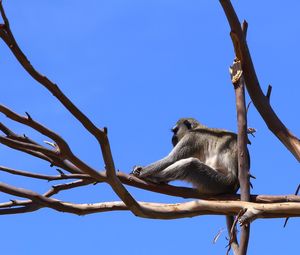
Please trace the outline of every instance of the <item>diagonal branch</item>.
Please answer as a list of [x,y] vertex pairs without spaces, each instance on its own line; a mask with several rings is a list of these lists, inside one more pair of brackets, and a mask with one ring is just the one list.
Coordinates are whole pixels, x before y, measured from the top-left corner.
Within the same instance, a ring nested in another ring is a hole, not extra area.
[[[6,133],[6,138],[10,138],[8,139],[3,138],[2,140],[0,135],[0,143],[1,143],[12,148],[26,153],[44,160],[50,162],[51,166],[57,166],[66,170],[72,173],[81,173],[80,169],[79,169],[73,164],[65,159],[55,151],[52,151],[39,144],[25,135],[21,136],[15,133],[2,123],[0,123],[0,129],[5,135]],[[36,147],[32,147],[31,145],[36,145]],[[38,151],[34,150],[34,149],[38,148]],[[33,148],[33,150],[28,148],[28,147]],[[56,146],[54,150],[57,150]],[[17,142],[22,142],[21,144]],[[39,148],[42,147],[42,149]],[[41,152],[44,151],[44,153]]]
[[[107,129],[101,130],[97,128],[87,116],[85,116],[59,88],[56,84],[51,81],[45,76],[39,73],[31,64],[18,45],[11,31],[8,19],[6,15],[1,0],[0,2],[0,12],[4,22],[4,25],[0,27],[0,36],[4,42],[5,42],[16,58],[26,71],[38,82],[53,94],[64,106],[85,128],[89,132],[94,136],[100,145],[109,183],[115,192],[133,212],[135,214],[143,217],[146,212],[143,209],[125,188],[117,177],[109,142],[107,135]],[[63,143],[58,135],[53,140],[57,142],[59,147],[67,154],[69,160],[84,172],[96,179],[99,177],[98,172],[90,167],[74,155],[66,144],[59,144],[58,141]],[[47,136],[56,134],[52,132],[50,134],[47,130],[40,126],[39,126],[37,131],[47,131],[48,135]],[[32,124],[36,122],[26,121],[27,124]]]
[[240,22],[230,1],[231,0],[219,0],[223,8],[230,26],[231,28],[231,36],[236,54],[236,55],[242,64],[243,73],[248,93],[255,106],[264,120],[268,127],[295,157],[300,162],[300,140],[296,136],[292,134],[275,113],[270,104],[268,97],[264,95],[259,83],[252,60],[245,37],[241,28]]
[[3,171],[11,174],[23,176],[32,178],[45,180],[50,181],[60,180],[71,179],[86,179],[93,180],[89,175],[83,174],[62,174],[54,176],[42,174],[39,174],[25,171],[9,168],[4,166],[0,166],[0,171]]

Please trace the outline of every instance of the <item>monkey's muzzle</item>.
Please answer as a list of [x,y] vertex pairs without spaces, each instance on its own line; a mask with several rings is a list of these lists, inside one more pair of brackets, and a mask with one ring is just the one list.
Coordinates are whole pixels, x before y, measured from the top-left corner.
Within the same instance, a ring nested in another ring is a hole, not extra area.
[[176,135],[173,135],[172,138],[172,143],[174,147],[175,147],[178,142],[178,139]]

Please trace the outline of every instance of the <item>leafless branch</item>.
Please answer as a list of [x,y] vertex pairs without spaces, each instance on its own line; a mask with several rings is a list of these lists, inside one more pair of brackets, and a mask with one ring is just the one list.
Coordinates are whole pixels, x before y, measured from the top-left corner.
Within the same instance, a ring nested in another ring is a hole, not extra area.
[[[11,31],[10,26],[3,7],[2,2],[0,2],[0,9],[1,15],[4,21],[4,26],[1,26],[0,31],[0,36],[26,71],[37,81],[56,97],[64,106],[86,129],[89,132],[96,138],[101,148],[109,183],[116,193],[132,211],[136,215],[144,215],[143,209],[135,200],[117,178],[115,168],[107,134],[107,129],[102,130],[96,127],[89,118],[80,111],[72,102],[59,88],[59,87],[45,76],[39,73],[31,64],[18,45]],[[74,155],[68,145],[58,135],[32,120],[29,116],[26,118],[18,116],[16,121],[32,127],[38,131],[54,140],[67,158],[77,167],[95,179],[99,178],[99,173],[89,166]],[[6,109],[10,116],[15,116],[15,114],[11,115],[10,111]]]
[[[59,88],[59,87],[45,76],[39,73],[31,64],[18,45],[11,31],[10,26],[3,7],[2,2],[0,2],[0,9],[1,15],[4,21],[4,26],[1,26],[0,31],[0,36],[7,45],[19,62],[28,73],[33,78],[43,86],[57,98],[64,106],[86,129],[89,132],[94,136],[100,145],[107,172],[109,182],[111,186],[116,193],[132,211],[135,215],[143,215],[144,213],[141,207],[125,188],[116,176],[116,173],[107,134],[105,130],[98,129],[87,116],[83,114],[63,92]],[[19,116],[16,121],[32,127],[41,133],[49,137],[55,141],[68,159],[77,167],[94,178],[99,178],[99,173],[89,166],[74,155],[67,144],[60,137],[50,130],[47,129],[42,126],[28,117],[26,118]]]
[[41,179],[51,181],[57,180],[74,179],[87,179],[92,180],[92,179],[89,175],[83,174],[71,174],[57,175],[55,176],[40,174],[24,171],[10,168],[2,166],[0,166],[0,171],[8,172],[8,173],[16,175],[24,176],[37,179]]
[[[240,194],[226,194],[214,196],[205,195],[201,194],[198,190],[193,188],[181,187],[165,184],[156,184],[144,181],[138,178],[119,171],[117,172],[117,176],[122,183],[130,186],[150,191],[167,195],[185,198],[203,199],[207,200],[222,201],[226,201],[231,200],[235,201],[240,200]],[[91,184],[97,181],[86,174],[69,174],[53,176],[34,173],[29,172],[10,168],[2,166],[0,166],[0,171],[4,171],[13,174],[51,181],[63,179],[80,179],[89,180]],[[300,203],[300,196],[292,195],[251,195],[250,201],[256,203],[280,203],[291,202]],[[98,173],[100,174],[102,179],[98,182],[108,182],[107,179],[106,173],[107,172],[103,171]]]
[[[261,212],[256,214],[256,218],[279,218],[288,216],[291,217],[300,217],[300,203],[261,204],[239,201],[215,201],[197,200],[188,202],[172,204],[139,202],[145,209],[155,213],[144,217],[156,219],[172,219],[211,214],[218,215],[228,215],[237,214],[242,210]],[[44,196],[32,191],[11,186],[11,185],[0,183],[0,191],[16,196],[18,196],[30,199],[41,207],[47,207],[58,211],[71,213],[79,215],[119,210],[129,210],[127,206],[122,202],[109,202],[89,204],[78,204],[66,202]],[[2,212],[0,209],[0,215]]]
[[[250,184],[249,165],[247,145],[248,138],[247,135],[247,113],[245,99],[245,97],[243,71],[240,60],[236,57],[231,68],[231,77],[235,90],[238,131],[237,145],[238,149],[238,174],[239,179],[241,194],[241,201],[250,201]],[[238,254],[243,255],[247,254],[247,249],[249,240],[250,232],[250,223],[242,227],[241,231],[240,246],[239,244]],[[244,34],[245,38],[248,25],[245,20],[242,25]]]
[[[256,195],[250,196],[249,169],[247,159],[247,127],[244,85],[245,80],[250,97],[271,131],[277,136],[300,162],[300,141],[284,126],[271,107],[269,102],[272,87],[269,86],[266,97],[262,92],[258,82],[246,41],[247,23],[243,23],[243,29],[241,29],[239,21],[231,4],[230,0],[220,0],[231,28],[231,36],[234,46],[236,57],[232,72],[232,81],[235,86],[238,118],[238,148],[239,180],[241,188],[241,195],[222,195],[213,197],[200,194],[196,189],[149,183],[121,172],[116,172],[106,128],[100,129],[83,113],[73,103],[60,89],[57,85],[36,70],[29,61],[18,45],[10,28],[9,22],[0,0],[0,12],[5,24],[0,24],[0,36],[29,75],[47,89],[83,126],[99,142],[105,166],[105,171],[100,172],[87,164],[74,154],[68,144],[61,136],[38,122],[27,113],[24,117],[0,104],[0,111],[12,120],[30,127],[53,140],[47,143],[51,148],[40,144],[25,136],[18,135],[2,123],[0,123],[0,130],[4,135],[0,135],[0,143],[12,148],[50,162],[51,166],[56,166],[71,173],[66,174],[59,169],[59,175],[46,175],[0,166],[0,170],[11,174],[50,181],[70,179],[77,179],[71,182],[55,185],[43,194],[2,183],[0,183],[0,191],[8,194],[27,199],[19,200],[13,200],[0,204],[0,214],[10,214],[30,212],[45,208],[50,208],[58,211],[71,213],[79,215],[119,210],[128,210],[140,217],[158,219],[172,219],[210,214],[231,216],[237,214],[236,220],[227,222],[230,238],[229,243],[235,254],[246,254],[249,236],[250,223],[257,218],[269,218],[300,217],[300,197],[296,195],[282,196]],[[57,193],[86,185],[96,184],[94,183],[105,182],[109,184],[122,201],[87,204],[79,204],[61,201],[52,197]],[[183,203],[169,204],[136,201],[123,184],[159,193],[186,198],[198,198],[203,199]],[[236,237],[236,225],[238,221],[242,229],[240,247]]]
[[270,105],[268,97],[264,95],[260,87],[259,83],[252,60],[245,37],[241,28],[241,25],[233,7],[230,0],[219,0],[223,8],[230,26],[231,28],[231,36],[237,58],[241,61],[242,65],[243,73],[247,90],[255,106],[264,120],[268,127],[278,138],[295,157],[300,162],[300,140],[296,136],[292,134],[278,117]]

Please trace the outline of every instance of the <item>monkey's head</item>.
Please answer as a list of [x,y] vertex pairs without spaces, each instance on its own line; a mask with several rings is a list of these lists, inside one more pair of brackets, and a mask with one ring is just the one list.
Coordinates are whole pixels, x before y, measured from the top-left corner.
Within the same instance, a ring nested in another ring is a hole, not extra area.
[[178,120],[176,124],[171,130],[173,132],[172,141],[173,146],[175,147],[178,142],[189,132],[194,129],[198,127],[202,127],[203,125],[199,123],[196,119],[192,118],[182,118]]

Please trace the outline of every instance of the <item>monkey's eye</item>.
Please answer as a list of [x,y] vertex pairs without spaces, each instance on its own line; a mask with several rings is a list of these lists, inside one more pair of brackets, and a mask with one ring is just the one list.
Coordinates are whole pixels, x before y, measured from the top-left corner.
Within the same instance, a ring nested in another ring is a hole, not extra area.
[[177,133],[179,128],[176,126],[172,128],[171,130],[175,135]]
[[184,123],[188,129],[191,129],[192,128],[192,124],[187,120],[185,120]]

